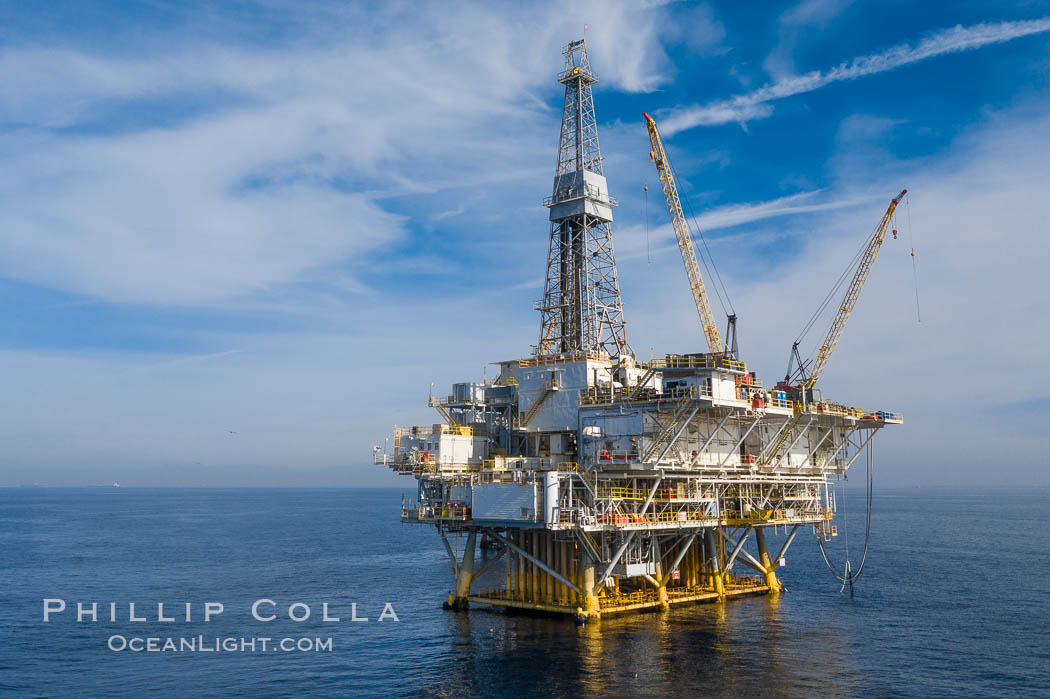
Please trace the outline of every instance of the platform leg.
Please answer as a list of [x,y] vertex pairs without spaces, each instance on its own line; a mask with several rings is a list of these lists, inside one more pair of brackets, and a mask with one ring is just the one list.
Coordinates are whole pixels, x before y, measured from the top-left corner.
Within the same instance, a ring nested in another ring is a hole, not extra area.
[[468,534],[466,544],[464,549],[462,562],[459,568],[459,573],[456,579],[455,593],[449,605],[454,609],[467,609],[469,605],[468,598],[473,577],[477,530],[471,530]]
[[582,620],[587,619],[595,619],[599,617],[599,601],[594,591],[595,585],[595,563],[586,553],[584,555],[582,574],[582,583],[585,596],[584,600],[585,604],[581,611]]
[[765,534],[765,527],[756,527],[754,528],[759,554],[759,559],[761,564],[765,571],[765,580],[766,584],[769,588],[770,593],[777,593],[781,590],[781,585],[775,574],[776,569],[775,564],[771,561],[768,550]]
[[724,598],[725,594],[723,576],[720,567],[720,561],[719,550],[715,544],[714,529],[708,528],[704,531],[705,546],[708,557],[711,573],[712,585],[719,598]]

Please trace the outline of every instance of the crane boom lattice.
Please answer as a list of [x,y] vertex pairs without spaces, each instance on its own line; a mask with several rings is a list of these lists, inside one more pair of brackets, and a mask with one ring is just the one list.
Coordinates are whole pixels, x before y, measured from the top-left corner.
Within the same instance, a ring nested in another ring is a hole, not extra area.
[[671,221],[703,332],[711,353],[718,353],[722,351],[722,342],[708,298],[686,218],[683,211],[674,176],[654,120],[646,113],[645,115],[651,146],[650,156],[656,166],[667,204]]
[[846,324],[855,306],[872,267],[877,257],[896,208],[907,192],[905,188],[897,197],[892,200],[885,214],[873,233],[860,259],[855,273],[824,341],[818,353],[815,364],[805,385],[806,390],[813,388],[826,366],[840,338]]
[[[871,236],[858,262],[856,270],[818,354],[812,370],[802,387],[800,399],[805,402],[807,394],[813,389],[824,370],[839,340],[877,257],[896,208],[907,192],[905,188],[893,199],[883,217]],[[799,425],[804,413],[797,411],[782,430],[770,449],[765,454],[765,463],[775,463],[780,451],[792,436]],[[797,341],[793,349],[797,357]],[[799,360],[799,370],[803,370],[802,364]]]

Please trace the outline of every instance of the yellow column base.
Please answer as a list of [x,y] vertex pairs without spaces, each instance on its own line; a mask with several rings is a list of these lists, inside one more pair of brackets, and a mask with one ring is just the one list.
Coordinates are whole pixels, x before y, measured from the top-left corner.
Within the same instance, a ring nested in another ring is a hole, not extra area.
[[781,589],[781,585],[775,573],[775,567],[772,563],[767,552],[761,553],[761,563],[765,570],[765,581],[771,593],[778,593]]

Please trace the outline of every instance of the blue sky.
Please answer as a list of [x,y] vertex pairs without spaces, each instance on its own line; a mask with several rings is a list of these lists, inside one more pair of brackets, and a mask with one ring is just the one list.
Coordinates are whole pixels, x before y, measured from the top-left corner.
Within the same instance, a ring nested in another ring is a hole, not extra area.
[[[535,339],[548,224],[540,201],[550,191],[561,103],[560,48],[588,28],[600,138],[610,187],[619,199],[614,232],[630,342],[639,354],[698,350],[702,342],[661,199],[641,186],[654,180],[642,110],[658,117],[685,193],[704,230],[739,315],[742,354],[768,381],[780,377],[794,336],[899,189],[912,190],[897,218],[902,239],[888,242],[823,383],[827,394],[845,403],[904,411],[909,423],[880,438],[880,464],[891,484],[1047,482],[1047,273],[1045,165],[1050,161],[1050,2],[807,2],[796,4],[714,3],[373,3],[299,2],[0,3],[0,369],[6,378],[0,430],[0,485],[123,482],[143,484],[393,484],[397,480],[364,462],[392,426],[437,421],[424,402],[430,385],[481,378],[487,362],[526,355]],[[915,247],[923,323],[916,323],[911,247]]]

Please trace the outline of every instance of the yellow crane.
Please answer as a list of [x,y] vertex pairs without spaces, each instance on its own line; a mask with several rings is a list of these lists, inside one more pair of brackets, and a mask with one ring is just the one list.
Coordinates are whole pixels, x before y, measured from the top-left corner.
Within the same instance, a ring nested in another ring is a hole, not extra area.
[[804,389],[808,391],[813,388],[825,368],[832,353],[837,345],[846,324],[855,306],[872,267],[878,255],[896,208],[907,192],[905,188],[891,202],[882,219],[870,238],[861,256],[853,277],[818,354],[814,365],[804,385]]
[[[806,401],[810,392],[823,372],[839,340],[877,257],[897,206],[907,193],[905,188],[891,202],[860,256],[857,266],[846,293],[818,353],[813,367],[806,378],[805,366],[798,353],[798,340],[792,346],[792,355],[798,365],[798,372],[804,380],[801,386],[800,398],[802,402]],[[802,418],[801,406],[796,403],[796,411],[786,426],[781,430],[778,438],[770,449],[764,453],[763,463],[772,463]],[[791,363],[789,369],[783,386],[791,381]]]
[[708,299],[687,222],[683,212],[675,180],[655,122],[650,115],[644,112],[651,145],[650,157],[656,166],[667,204],[673,228],[682,257],[686,273],[703,331],[711,353],[719,353],[723,351],[722,342]]

